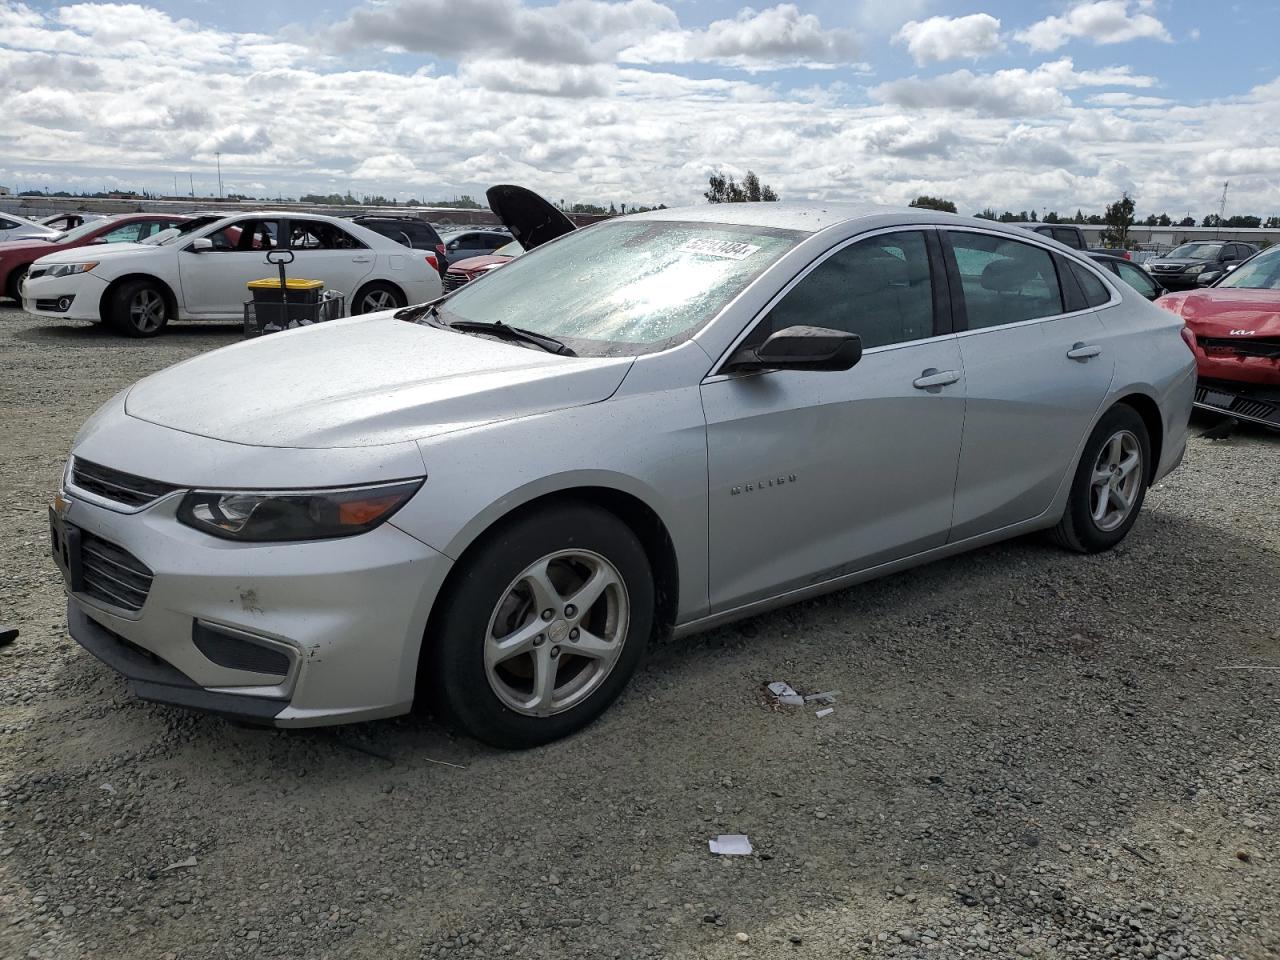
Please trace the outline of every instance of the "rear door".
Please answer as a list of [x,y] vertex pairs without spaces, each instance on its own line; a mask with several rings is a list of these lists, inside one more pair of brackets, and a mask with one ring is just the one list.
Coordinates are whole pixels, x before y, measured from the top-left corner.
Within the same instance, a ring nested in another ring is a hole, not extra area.
[[251,218],[240,219],[206,236],[213,242],[213,250],[196,253],[192,251],[190,241],[184,243],[178,255],[181,284],[186,312],[197,317],[239,317],[243,315],[243,303],[250,298],[246,286],[252,280],[277,276],[277,267],[267,264],[265,258],[267,252],[278,247],[281,236],[281,223],[275,218]]
[[1095,273],[1036,244],[978,230],[953,229],[942,232],[951,284],[967,392],[963,448],[960,455],[951,541],[957,541],[1036,517],[1047,509],[1109,388],[1114,365],[1103,324],[1093,306],[1108,302],[1114,294]]
[[289,248],[295,253],[295,259],[289,270],[291,277],[320,280],[329,288],[339,290],[351,301],[361,283],[373,270],[376,255],[364,243],[337,225],[325,221],[291,218],[288,222]]
[[940,250],[933,228],[891,231],[839,245],[790,284],[748,334],[745,344],[758,345],[772,332],[794,325],[813,325],[857,332],[865,344],[862,360],[850,370],[838,372],[783,370],[712,375],[702,386],[708,441],[711,609],[716,612],[831,579],[944,544],[948,532],[964,414],[964,380],[957,338],[950,333]]

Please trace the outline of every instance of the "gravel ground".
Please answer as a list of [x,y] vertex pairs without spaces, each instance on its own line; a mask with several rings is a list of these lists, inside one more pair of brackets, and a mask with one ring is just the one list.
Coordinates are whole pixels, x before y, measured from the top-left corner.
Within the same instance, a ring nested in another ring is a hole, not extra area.
[[[133,342],[0,309],[0,490],[0,619],[22,627],[21,639],[0,651],[0,957],[90,958],[745,957],[1274,957],[1280,954],[1280,588],[1280,437],[1243,429],[1228,441],[1193,441],[1184,466],[1150,494],[1143,517],[1122,548],[1094,558],[1064,554],[1035,539],[1018,540],[656,649],[623,698],[588,732],[538,751],[502,754],[453,737],[424,719],[401,719],[330,731],[257,731],[131,699],[120,681],[67,638],[60,582],[46,552],[45,509],[74,430],[102,400],[141,375],[236,338],[235,328],[180,325],[158,341]],[[832,715],[769,706],[760,685],[777,678],[804,690],[843,690]],[[719,833],[748,833],[755,856],[712,857],[706,839]]]

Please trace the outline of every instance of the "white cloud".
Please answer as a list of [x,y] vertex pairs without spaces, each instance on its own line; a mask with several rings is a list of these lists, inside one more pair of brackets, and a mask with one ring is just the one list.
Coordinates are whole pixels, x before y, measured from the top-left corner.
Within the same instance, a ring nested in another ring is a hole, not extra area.
[[904,43],[917,65],[922,66],[954,59],[977,59],[1000,51],[1004,46],[1000,38],[1000,20],[985,13],[959,17],[934,16],[922,21],[910,21],[903,25],[894,38],[895,42]]
[[1129,67],[1113,67],[1095,71],[1076,71],[1070,57],[1040,65],[1031,71],[1019,68],[980,75],[964,69],[929,79],[914,77],[886,82],[871,89],[872,95],[881,101],[909,109],[969,110],[981,115],[1004,117],[1046,115],[1060,110],[1071,103],[1064,91],[1086,86],[1118,86],[1145,87],[1155,84],[1154,78],[1132,74]]
[[751,69],[771,69],[789,66],[828,66],[853,64],[860,47],[853,32],[847,29],[825,29],[817,16],[801,12],[795,4],[783,3],[761,11],[745,7],[735,18],[714,21],[704,30],[670,30],[659,32],[622,51],[618,58],[629,63],[661,63],[712,62]]
[[1086,0],[1069,8],[1063,16],[1050,16],[1015,34],[1015,39],[1027,45],[1032,51],[1051,51],[1059,48],[1075,38],[1085,38],[1099,44],[1116,44],[1144,38],[1172,42],[1172,37],[1161,21],[1146,11],[1152,5],[1145,3],[1132,4],[1125,0]]

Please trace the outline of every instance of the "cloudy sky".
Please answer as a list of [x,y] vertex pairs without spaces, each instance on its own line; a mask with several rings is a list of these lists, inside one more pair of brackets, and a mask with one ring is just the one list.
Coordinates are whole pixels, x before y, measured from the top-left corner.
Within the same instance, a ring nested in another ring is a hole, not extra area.
[[699,201],[710,170],[755,171],[786,199],[851,199],[900,204],[922,192],[954,198],[966,213],[983,208],[1095,210],[1127,189],[1145,212],[1201,215],[1216,209],[1223,180],[1232,182],[1228,212],[1280,215],[1280,64],[1274,54],[1280,7],[1269,0],[816,0],[749,7],[727,0],[159,0],[142,4],[0,1],[0,183],[17,188],[143,188],[169,193],[193,176],[198,193],[216,192],[215,153],[228,190],[263,195],[346,192],[443,199],[504,181],[526,184],[554,199],[680,204]]

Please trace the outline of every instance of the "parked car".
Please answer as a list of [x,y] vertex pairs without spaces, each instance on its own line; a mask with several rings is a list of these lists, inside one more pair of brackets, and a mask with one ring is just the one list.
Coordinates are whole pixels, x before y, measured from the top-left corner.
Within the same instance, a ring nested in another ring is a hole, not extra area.
[[1201,274],[1205,272],[1221,271],[1226,266],[1239,264],[1257,252],[1258,248],[1251,244],[1241,242],[1214,240],[1210,241],[1195,241],[1183,244],[1166,255],[1146,261],[1145,265],[1151,274],[1168,289],[1175,290],[1195,287]]
[[512,236],[506,230],[492,229],[468,229],[444,232],[441,236],[445,250],[445,255],[449,263],[473,257],[489,255],[512,240]]
[[290,249],[296,256],[289,270],[294,277],[319,280],[346,295],[350,313],[363,313],[424,301],[440,295],[440,278],[429,258],[363,226],[333,217],[287,213],[242,213],[200,224],[154,244],[123,244],[91,253],[65,251],[35,261],[22,288],[24,309],[40,315],[106,322],[119,332],[136,338],[158,335],[171,319],[241,319],[248,281],[274,275],[276,268],[264,262],[267,250]]
[[0,291],[15,301],[21,301],[20,287],[32,263],[52,253],[90,246],[120,243],[134,243],[181,223],[187,218],[177,215],[144,213],[94,219],[76,228],[44,238],[36,238],[0,243]]
[[448,262],[444,242],[434,227],[426,221],[413,216],[367,215],[351,216],[351,221],[413,249],[435,251],[438,271],[443,278]]
[[40,219],[39,223],[59,231],[66,232],[74,229],[89,221],[105,219],[104,215],[74,212],[57,214]]
[[1195,402],[1197,407],[1280,430],[1280,246],[1264,250],[1208,288],[1170,294],[1156,302],[1181,318],[1194,336],[1194,347],[1199,377]]
[[1020,223],[1019,226],[1055,240],[1075,250],[1092,253],[1100,253],[1128,260],[1132,259],[1131,253],[1124,249],[1101,247],[1089,247],[1082,229],[1078,226],[1070,224]]
[[1137,520],[1146,489],[1181,462],[1196,375],[1180,321],[1088,261],[1022,230],[915,208],[892,214],[826,202],[709,205],[636,214],[561,235],[436,303],[311,327],[202,354],[120,392],[78,433],[51,519],[54,554],[67,582],[72,637],[130,680],[139,696],[281,726],[330,724],[405,713],[416,701],[489,743],[520,748],[562,737],[591,721],[621,692],[654,634],[685,634],[1016,535],[1045,529],[1075,552],[1104,551],[1122,540]]
[[0,214],[0,242],[37,237],[46,237],[56,235],[59,231],[55,229],[22,217],[12,214]]
[[510,235],[517,237],[488,254],[456,260],[447,268],[443,281],[444,291],[449,292],[505,264],[510,260],[526,251],[576,229],[576,225],[563,213],[539,195],[525,188],[512,185],[497,185],[486,190],[486,197],[492,210],[508,229]]
[[1153,301],[1169,292],[1144,269],[1125,258],[1106,253],[1090,251],[1086,254],[1098,264],[1117,276],[1140,293],[1146,300]]

